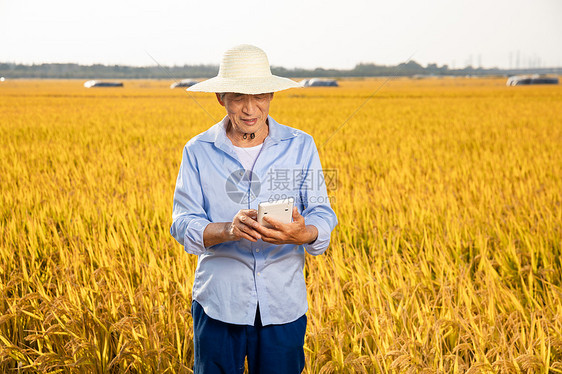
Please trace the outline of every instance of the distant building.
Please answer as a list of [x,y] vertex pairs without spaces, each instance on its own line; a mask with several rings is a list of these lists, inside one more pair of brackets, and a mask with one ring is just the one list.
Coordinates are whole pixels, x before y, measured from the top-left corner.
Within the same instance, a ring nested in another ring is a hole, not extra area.
[[121,82],[107,82],[95,80],[90,80],[84,83],[84,87],[88,88],[97,87],[123,87],[123,83]]
[[184,79],[180,81],[172,83],[170,86],[171,89],[175,88],[190,87],[198,83],[198,81],[190,79]]
[[339,86],[336,80],[330,79],[325,79],[313,78],[311,79],[306,79],[299,82],[302,86],[303,87],[317,87],[321,86],[328,87],[337,87]]
[[535,75],[523,75],[519,76],[513,76],[509,77],[506,83],[507,86],[527,85],[536,84],[558,84],[559,82],[558,77],[551,77]]

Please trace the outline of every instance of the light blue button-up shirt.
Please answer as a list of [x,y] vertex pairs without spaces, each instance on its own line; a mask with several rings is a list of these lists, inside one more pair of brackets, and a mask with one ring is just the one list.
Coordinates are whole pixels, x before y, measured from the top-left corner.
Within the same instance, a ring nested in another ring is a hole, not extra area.
[[[251,171],[244,170],[231,142],[226,135],[227,116],[222,121],[190,140],[184,148],[174,196],[173,211],[173,221],[170,232],[188,253],[199,255],[193,288],[193,297],[203,308],[209,317],[232,324],[253,325],[258,304],[263,325],[288,323],[296,320],[307,312],[308,307],[304,273],[305,250],[312,255],[322,254],[328,248],[331,233],[338,221],[328,199],[325,178],[313,138],[305,132],[282,125],[268,116],[269,133]],[[293,197],[300,214],[304,216],[306,225],[314,225],[318,230],[318,237],[313,243],[302,245],[275,245],[259,240],[255,243],[245,239],[227,242],[208,247],[204,246],[203,233],[208,223],[215,222],[230,222],[240,209],[257,209],[259,202],[278,200]]]

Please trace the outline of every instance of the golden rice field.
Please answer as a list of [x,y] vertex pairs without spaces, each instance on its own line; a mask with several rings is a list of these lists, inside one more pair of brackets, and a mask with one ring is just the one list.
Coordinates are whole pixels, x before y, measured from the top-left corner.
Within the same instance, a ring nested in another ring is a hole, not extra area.
[[[324,167],[337,170],[337,184],[329,192],[340,223],[324,256],[307,256],[306,272],[310,306],[305,350],[307,357],[305,373],[562,373],[562,86],[506,87],[503,79],[460,79],[392,80],[381,88],[382,80],[343,81],[340,88],[312,88],[276,93],[271,113],[278,121],[307,131],[315,137]],[[183,90],[169,90],[169,81],[126,81],[124,88],[85,89],[80,81],[17,81],[0,82],[0,372],[129,373],[190,373],[192,364],[191,291],[196,258],[185,253],[169,234],[173,192],[185,141],[221,119],[224,111],[210,94],[195,95],[203,110]]]

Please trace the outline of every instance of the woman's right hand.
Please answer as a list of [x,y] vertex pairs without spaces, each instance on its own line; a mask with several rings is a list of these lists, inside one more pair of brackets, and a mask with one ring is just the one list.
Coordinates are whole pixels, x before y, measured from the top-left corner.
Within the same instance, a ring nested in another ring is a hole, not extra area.
[[255,242],[262,237],[254,228],[258,225],[257,220],[257,211],[254,209],[242,209],[235,215],[231,223],[230,222],[229,233],[233,239],[230,240],[239,240],[243,238]]
[[254,228],[260,225],[256,222],[257,216],[257,211],[253,209],[243,209],[236,214],[231,222],[214,222],[207,225],[204,231],[203,236],[204,246],[209,247],[218,244],[230,241],[237,241],[243,238],[255,242],[262,237]]

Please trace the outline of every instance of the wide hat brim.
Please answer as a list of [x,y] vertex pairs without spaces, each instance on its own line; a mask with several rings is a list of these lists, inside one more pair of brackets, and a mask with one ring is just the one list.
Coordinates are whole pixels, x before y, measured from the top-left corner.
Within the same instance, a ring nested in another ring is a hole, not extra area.
[[292,88],[300,88],[301,86],[296,82],[290,79],[271,75],[266,77],[250,78],[227,78],[219,76],[203,81],[187,88],[187,91],[200,92],[225,93],[258,94],[274,92]]

